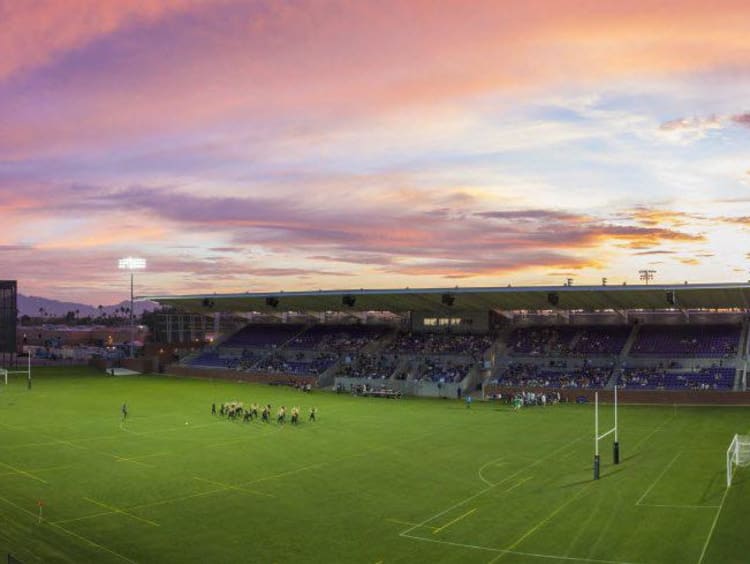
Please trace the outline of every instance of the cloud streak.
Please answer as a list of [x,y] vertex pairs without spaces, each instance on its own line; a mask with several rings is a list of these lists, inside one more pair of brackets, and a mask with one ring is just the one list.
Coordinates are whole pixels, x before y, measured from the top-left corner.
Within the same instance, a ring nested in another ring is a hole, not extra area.
[[[554,0],[509,6],[490,0],[466,2],[213,1],[71,2],[0,3],[0,223],[0,250],[7,272],[38,294],[105,295],[119,279],[111,267],[122,254],[144,253],[153,265],[147,275],[154,291],[279,287],[324,287],[356,279],[355,286],[438,284],[458,279],[484,284],[534,282],[565,271],[591,278],[626,276],[651,255],[663,257],[662,274],[680,279],[732,275],[715,265],[739,263],[745,255],[730,240],[745,234],[748,212],[738,190],[747,188],[749,53],[746,47],[750,14],[741,0],[604,3],[593,0]],[[689,259],[711,259],[712,269]]]

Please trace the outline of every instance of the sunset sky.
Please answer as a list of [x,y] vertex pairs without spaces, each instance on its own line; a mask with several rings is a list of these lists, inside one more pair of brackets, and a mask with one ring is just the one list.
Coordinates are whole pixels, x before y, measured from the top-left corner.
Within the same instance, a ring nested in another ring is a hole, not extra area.
[[136,277],[138,294],[315,289],[560,284],[568,277],[580,284],[638,282],[638,269],[655,269],[657,282],[743,282],[750,279],[750,12],[747,0],[638,0],[453,1],[140,1],[66,0],[30,2],[0,0],[0,279],[18,279],[21,293],[94,304],[118,302],[130,291],[126,275],[116,269],[119,256],[145,256],[150,268]]

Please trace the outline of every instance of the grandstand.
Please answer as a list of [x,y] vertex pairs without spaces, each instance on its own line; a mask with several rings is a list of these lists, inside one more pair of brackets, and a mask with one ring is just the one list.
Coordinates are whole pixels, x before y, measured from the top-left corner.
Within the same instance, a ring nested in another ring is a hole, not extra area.
[[[748,353],[748,318],[743,307],[750,302],[750,287],[744,283],[670,286],[481,288],[333,291],[210,295],[210,312],[206,312],[206,296],[150,296],[146,298],[197,313],[219,317],[226,306],[262,313],[264,323],[250,323],[220,338],[201,353],[183,359],[183,367],[234,371],[233,377],[249,380],[257,376],[280,378],[312,377],[319,386],[349,389],[378,386],[406,394],[453,397],[478,391],[493,396],[526,388],[575,391],[612,390],[616,384],[630,392],[733,392],[745,391]],[[350,314],[350,323],[327,323],[316,316],[321,307]],[[643,399],[655,402],[660,396],[654,393]],[[393,314],[379,317],[376,308]],[[703,395],[708,402],[720,396]]]

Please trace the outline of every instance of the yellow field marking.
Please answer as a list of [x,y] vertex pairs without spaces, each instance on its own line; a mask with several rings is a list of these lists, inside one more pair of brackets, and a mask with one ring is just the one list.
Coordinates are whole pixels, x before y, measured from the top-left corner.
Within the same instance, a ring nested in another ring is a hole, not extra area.
[[[154,468],[155,466],[134,460],[142,457],[135,457],[132,459],[123,457],[102,451],[99,451],[90,447],[75,444],[69,440],[59,439],[45,433],[39,432],[39,434],[47,436],[53,440],[49,443],[38,443],[33,446],[41,446],[44,444],[62,444],[76,449],[89,451],[93,453],[110,457],[119,462],[130,462],[144,466]],[[0,423],[1,425],[11,429],[24,431],[23,430],[6,424]],[[82,440],[95,440],[93,439],[79,439]]]
[[148,524],[152,526],[159,527],[160,525],[153,521],[137,516],[117,507],[108,505],[102,502],[86,497],[83,498],[83,499],[93,504],[104,508],[116,513],[125,515],[134,519]]
[[[7,449],[13,449],[37,447],[47,446],[51,446],[59,444],[64,444],[76,448],[86,448],[73,444],[71,440],[56,439],[45,442],[20,444],[16,445],[0,445],[0,448]],[[75,439],[72,441],[80,442],[113,439],[120,437],[120,435],[109,435],[105,436],[101,436]],[[12,428],[16,430],[23,430],[21,429]]]
[[75,445],[69,441],[57,441],[59,442],[81,450],[85,450],[96,454],[109,457],[113,459],[117,462],[129,462],[151,468],[155,468],[156,466],[138,461],[139,458],[144,458],[152,455],[132,457],[124,457],[103,451],[97,450],[90,447]]
[[72,448],[75,448],[81,450],[90,450],[90,447],[86,447],[81,445],[76,445],[71,442],[72,441],[60,439],[56,439],[55,442],[59,444],[63,444]]
[[437,534],[443,530],[461,520],[474,513],[478,508],[473,508],[465,513],[433,531],[433,534]]
[[250,485],[256,483],[272,480],[284,477],[290,475],[302,472],[309,469],[324,467],[328,463],[318,463],[293,470],[266,477],[261,478],[242,484],[242,486]]
[[131,510],[158,506],[204,496],[227,491],[230,491],[229,488],[222,487],[222,488],[215,489],[202,492],[169,498],[163,500],[127,507]]
[[166,456],[172,454],[171,452],[160,452],[158,453],[124,458],[122,457],[117,457],[117,462],[132,462],[147,458],[162,456]]
[[[554,450],[546,456],[535,459],[532,463],[508,476],[496,483],[485,488],[439,512],[427,518],[421,522],[399,533],[399,536],[406,537],[412,531],[442,516],[459,507],[467,504],[474,499],[494,489],[502,484],[512,480],[525,471],[555,456],[560,452],[581,441],[581,438],[576,438],[570,442]],[[521,484],[516,484],[516,487]]]
[[[205,448],[213,448],[226,446],[231,444],[242,443],[260,439],[275,436],[275,432],[280,432],[283,428],[279,426],[275,426],[269,429],[269,432],[265,432],[260,435],[253,435],[234,439],[230,439],[222,441],[219,441],[206,445]],[[265,426],[260,428],[266,428]]]
[[[172,432],[181,430],[185,430],[185,426],[178,426],[165,429],[159,429],[148,431],[134,431],[125,427],[122,427],[122,430],[135,435],[140,436],[146,436],[155,434]],[[188,426],[188,429],[197,429],[209,427],[214,425],[221,424],[223,421],[215,421],[213,422],[204,424]]]
[[[90,545],[98,548],[132,564],[137,564],[136,562],[106,547],[87,538],[77,534],[61,526],[57,523],[44,521],[49,525],[64,532],[65,533]],[[0,495],[0,500],[12,506],[36,520],[39,515],[24,508],[5,498]]]
[[224,487],[224,488],[243,492],[255,495],[263,496],[268,497],[276,497],[274,495],[254,490],[247,489],[242,487],[211,480],[194,476],[194,479],[215,485]]
[[[397,524],[409,526],[415,526],[416,524],[412,522],[408,522],[395,519],[391,518],[387,518],[386,521],[387,521]],[[434,530],[437,528],[428,525],[424,525],[421,527],[430,529]]]
[[286,472],[257,479],[237,486],[227,487],[223,486],[219,488],[198,493],[185,495],[158,501],[128,507],[129,510],[156,506],[190,499],[223,492],[230,491],[238,487],[243,488],[248,485],[279,478],[301,472],[313,468],[321,467],[326,465],[326,463],[321,463],[307,466]]
[[0,462],[0,466],[1,465],[13,471],[17,474],[23,475],[40,482],[46,484],[50,483],[28,472],[14,467],[6,463]]
[[489,564],[499,561],[504,556],[515,549],[519,545],[527,538],[533,534],[553,518],[564,509],[572,503],[583,493],[588,489],[593,482],[590,482],[566,501],[560,505],[545,518],[527,531],[512,544],[505,549],[503,549],[507,552],[503,552],[491,560]]
[[529,476],[520,480],[515,484],[502,492],[503,493],[507,493],[511,491],[530,480],[534,477],[530,476]]
[[[78,466],[80,464],[66,464],[68,465],[63,465],[48,467],[41,468],[28,470],[28,472],[34,473],[41,472],[56,470],[71,468]],[[3,477],[13,475],[17,475],[17,472],[13,471],[14,472],[8,472],[0,473],[0,477]]]
[[501,554],[510,554],[529,558],[561,561],[578,562],[598,564],[636,564],[631,562],[626,562],[598,559],[551,554],[526,552],[501,549],[489,546],[477,545],[447,541],[430,537],[422,537],[403,533],[399,536],[413,540],[449,546]]
[[49,523],[55,525],[71,523],[110,515],[117,513],[114,511],[108,511],[104,512],[101,512],[68,519],[57,520]]

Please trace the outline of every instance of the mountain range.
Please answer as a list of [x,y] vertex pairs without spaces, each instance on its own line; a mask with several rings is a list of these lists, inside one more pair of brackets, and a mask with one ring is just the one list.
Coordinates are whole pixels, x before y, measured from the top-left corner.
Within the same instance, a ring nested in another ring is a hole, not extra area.
[[[28,296],[18,293],[17,300],[18,316],[27,315],[31,317],[38,317],[45,314],[50,317],[59,317],[64,316],[71,311],[78,311],[78,317],[97,317],[101,314],[99,308],[90,305],[72,302],[66,302],[35,296]],[[134,312],[136,316],[140,315],[145,311],[151,311],[159,307],[158,303],[147,301],[136,302],[134,304]],[[130,308],[130,302],[126,300],[117,304],[103,306],[101,312],[110,315],[123,307]]]

